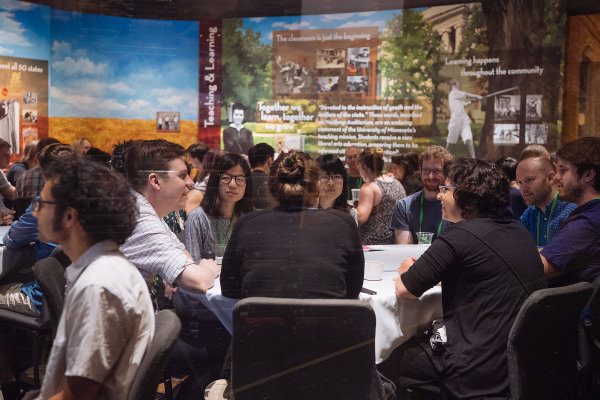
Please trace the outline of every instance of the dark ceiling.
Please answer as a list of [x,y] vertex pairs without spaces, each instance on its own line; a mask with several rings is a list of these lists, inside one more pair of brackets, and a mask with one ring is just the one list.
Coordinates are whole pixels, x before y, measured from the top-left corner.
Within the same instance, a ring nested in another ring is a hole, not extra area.
[[[164,19],[201,20],[240,17],[279,16],[313,14],[355,12],[390,9],[396,9],[451,4],[459,2],[455,0],[110,0],[106,1],[98,0],[29,0],[30,2],[50,6],[55,9],[124,17]],[[567,0],[567,10],[569,15],[574,15],[600,13],[600,0]],[[482,0],[486,1],[499,1],[497,0]]]

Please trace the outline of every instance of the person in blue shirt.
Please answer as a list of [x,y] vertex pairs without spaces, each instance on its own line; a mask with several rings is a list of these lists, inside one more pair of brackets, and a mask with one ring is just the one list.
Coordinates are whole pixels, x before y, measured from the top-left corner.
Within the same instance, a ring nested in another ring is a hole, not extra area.
[[585,137],[568,143],[556,152],[558,161],[556,179],[559,191],[559,199],[577,204],[577,208],[571,212],[564,225],[540,252],[541,258],[544,265],[544,276],[548,280],[551,286],[562,286],[581,281],[592,282],[600,273],[600,137]]
[[444,168],[453,162],[453,157],[447,150],[440,146],[429,146],[424,150],[419,159],[419,168],[423,189],[396,202],[390,224],[390,230],[394,230],[394,244],[418,244],[416,232],[433,232],[435,238],[449,227],[451,223],[442,220],[442,206],[437,197],[439,193],[439,187],[445,182]]
[[554,165],[548,158],[538,157],[523,159],[517,166],[516,179],[519,185],[523,199],[528,207],[519,219],[530,232],[538,247],[542,247],[549,243],[551,239],[560,229],[571,212],[576,208],[576,204],[565,202],[558,199],[558,192],[553,186],[556,174]]

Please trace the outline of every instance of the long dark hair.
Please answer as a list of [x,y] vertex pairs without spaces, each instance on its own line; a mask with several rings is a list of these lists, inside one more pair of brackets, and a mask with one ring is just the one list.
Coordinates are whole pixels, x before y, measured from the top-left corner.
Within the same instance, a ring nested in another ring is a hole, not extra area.
[[248,164],[244,158],[238,154],[229,153],[222,156],[217,162],[211,172],[209,177],[205,194],[200,205],[206,213],[211,216],[218,217],[222,216],[220,206],[221,200],[219,194],[220,175],[226,172],[230,169],[238,165],[242,168],[246,177],[246,187],[243,197],[235,204],[234,213],[239,215],[253,211],[252,196],[252,184],[250,175],[251,173]]
[[332,175],[337,174],[341,175],[343,179],[343,188],[342,192],[335,200],[333,207],[335,209],[349,213],[350,208],[347,202],[348,184],[347,173],[343,163],[337,156],[331,154],[328,154],[317,157],[316,161],[322,171]]

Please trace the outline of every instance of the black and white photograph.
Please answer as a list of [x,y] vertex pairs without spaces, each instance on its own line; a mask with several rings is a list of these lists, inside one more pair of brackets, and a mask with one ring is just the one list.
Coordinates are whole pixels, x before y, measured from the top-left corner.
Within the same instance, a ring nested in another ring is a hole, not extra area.
[[36,92],[27,91],[23,93],[22,100],[24,105],[37,105],[38,103],[38,93]]
[[494,127],[493,143],[499,145],[514,145],[519,144],[519,124],[495,124]]
[[368,88],[368,76],[347,76],[347,92],[358,93],[367,92]]
[[339,76],[329,76],[325,77],[320,77],[318,78],[317,87],[317,92],[323,93],[324,92],[337,92],[338,90]]
[[339,48],[332,49],[316,49],[316,68],[319,69],[340,68],[344,68],[345,64],[345,49]]
[[314,91],[312,76],[312,74],[308,66],[298,64],[297,62],[289,60],[285,61],[278,55],[274,63],[275,73],[275,90],[276,94],[310,93]]
[[521,96],[519,95],[499,95],[495,97],[495,103],[494,107],[495,115],[495,122],[515,122],[519,120],[520,116]]
[[533,95],[526,95],[526,121],[530,122],[531,121],[542,121],[542,103],[543,95],[539,94],[535,94]]
[[348,48],[348,65],[357,68],[368,68],[369,61],[370,47],[361,47],[359,48]]
[[171,112],[161,111],[156,113],[156,130],[159,131],[180,132],[180,112]]
[[19,147],[19,109],[20,105],[19,102],[12,99],[0,101],[0,137],[11,145],[11,151],[18,151]]
[[23,123],[37,123],[38,115],[37,110],[27,109],[23,109],[22,113],[23,119]]
[[548,129],[547,125],[543,124],[526,124],[525,131],[525,142],[527,145],[532,144],[537,144],[546,145],[548,142]]

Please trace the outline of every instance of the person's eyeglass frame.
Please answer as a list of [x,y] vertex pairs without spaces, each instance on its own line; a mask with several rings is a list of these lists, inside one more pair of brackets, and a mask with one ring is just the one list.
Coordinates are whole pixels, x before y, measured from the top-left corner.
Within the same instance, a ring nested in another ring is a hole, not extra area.
[[319,176],[319,180],[323,183],[328,183],[330,180],[335,184],[343,183],[343,176],[340,174],[322,174]]
[[60,202],[56,201],[54,201],[42,200],[40,196],[34,196],[31,201],[32,209],[32,211],[38,211],[40,210],[42,205],[57,205],[61,204]]
[[452,186],[448,186],[440,185],[439,188],[439,193],[443,195],[445,193],[451,189],[456,189],[456,187]]
[[219,174],[219,182],[224,184],[227,185],[232,181],[230,180],[235,180],[235,183],[239,186],[243,186],[247,184],[248,178],[246,175],[237,175],[223,174]]
[[421,174],[428,176],[432,173],[435,175],[443,175],[444,173],[443,169],[436,168],[434,169],[426,168],[422,168],[421,170]]

